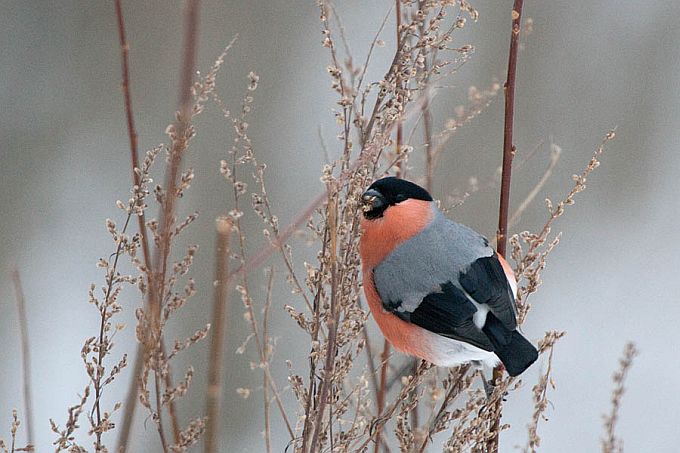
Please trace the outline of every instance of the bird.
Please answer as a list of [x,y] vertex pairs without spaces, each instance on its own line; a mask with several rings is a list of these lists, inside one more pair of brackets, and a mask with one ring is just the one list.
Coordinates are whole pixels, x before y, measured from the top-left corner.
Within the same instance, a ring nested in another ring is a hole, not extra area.
[[517,376],[526,370],[538,357],[537,349],[517,330],[516,300],[517,285],[512,269],[505,259],[494,250],[484,236],[466,226],[448,219],[438,208],[429,192],[413,182],[394,177],[385,177],[372,183],[361,197],[359,253],[361,260],[364,292],[372,315],[386,338],[397,350],[439,366],[451,367],[467,363],[495,367],[500,360],[510,376]]

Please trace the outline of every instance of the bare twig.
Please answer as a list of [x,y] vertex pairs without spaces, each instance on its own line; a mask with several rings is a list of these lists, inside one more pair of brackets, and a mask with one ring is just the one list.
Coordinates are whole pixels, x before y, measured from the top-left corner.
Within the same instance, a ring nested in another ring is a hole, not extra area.
[[520,32],[520,24],[523,0],[515,0],[512,12],[512,27],[508,65],[507,79],[505,85],[505,109],[504,132],[503,159],[498,230],[497,237],[497,247],[499,255],[506,256],[507,230],[512,162],[516,148],[513,143],[514,103],[516,71]]
[[23,375],[23,387],[25,418],[26,423],[27,441],[28,444],[33,444],[32,413],[31,371],[28,326],[25,305],[25,298],[22,286],[19,269],[12,270],[12,278],[15,291],[21,343],[21,356]]
[[[516,72],[520,33],[520,28],[523,0],[514,0],[512,12],[512,27],[509,52],[507,77],[505,85],[505,110],[504,133],[503,158],[498,230],[497,235],[497,251],[501,256],[506,257],[507,231],[510,190],[512,163],[515,151],[513,142],[514,104]],[[498,452],[499,444],[499,437],[502,400],[498,399],[496,409],[497,417],[491,424],[491,435],[487,445],[489,452],[494,453]],[[497,383],[502,377],[503,371],[501,365],[493,369],[493,380]]]
[[206,402],[206,414],[207,418],[204,451],[210,453],[218,452],[218,440],[220,416],[220,408],[222,389],[222,373],[228,305],[229,273],[229,241],[233,226],[230,219],[219,217],[216,222],[217,237],[214,303],[212,321],[212,334],[209,358],[208,383]]

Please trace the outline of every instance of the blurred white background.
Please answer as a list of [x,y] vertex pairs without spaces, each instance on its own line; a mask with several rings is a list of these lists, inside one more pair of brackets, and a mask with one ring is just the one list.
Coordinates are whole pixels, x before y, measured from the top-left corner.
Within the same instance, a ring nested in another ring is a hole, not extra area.
[[[537,156],[512,176],[515,206],[537,182],[546,166],[550,140],[562,147],[563,154],[553,176],[515,230],[538,229],[547,215],[539,200],[564,196],[604,135],[616,125],[618,133],[576,204],[555,227],[565,235],[550,260],[524,332],[535,341],[550,328],[569,332],[556,346],[553,373],[558,389],[549,391],[548,421],[539,426],[545,452],[597,451],[602,433],[602,415],[610,409],[611,377],[626,340],[634,341],[640,351],[629,377],[618,429],[629,452],[677,452],[680,399],[675,390],[679,373],[677,323],[680,316],[680,259],[677,251],[680,144],[680,59],[678,55],[680,3],[660,0],[629,2],[598,0],[585,3],[525,1],[524,17],[532,17],[535,31],[525,39],[518,70],[515,142],[522,154],[543,143]],[[37,452],[52,449],[48,418],[64,424],[67,406],[75,404],[87,380],[79,354],[82,343],[98,327],[97,312],[86,303],[89,284],[103,280],[95,261],[114,252],[103,222],[108,217],[120,218],[114,200],[127,198],[130,184],[129,154],[120,82],[119,50],[113,2],[3,0],[0,20],[1,251],[0,255],[0,437],[8,437],[11,409],[23,410],[17,317],[9,271],[15,266],[21,269],[26,296],[33,366],[34,414]],[[218,89],[229,106],[236,111],[251,69],[261,76],[249,129],[259,159],[268,163],[270,193],[283,224],[321,189],[319,171],[324,162],[317,129],[336,153],[333,92],[325,69],[330,57],[321,44],[318,9],[312,1],[205,1],[201,10],[199,68],[206,70],[235,33],[240,35],[219,76]],[[181,1],[124,2],[131,60],[133,102],[142,151],[166,139],[162,131],[173,119],[178,81],[181,33]],[[229,207],[229,195],[217,169],[231,141],[231,132],[213,105],[197,121],[198,134],[187,160],[197,170],[194,185],[182,202],[183,213],[201,210],[201,218],[184,239],[202,245],[193,273],[201,289],[171,333],[182,337],[207,323],[211,307],[214,217]],[[432,109],[438,131],[474,85],[484,89],[505,75],[511,2],[476,0],[480,18],[456,35],[456,45],[473,43],[476,55],[450,80],[450,88],[439,90]],[[435,198],[466,187],[470,175],[487,181],[501,162],[503,104],[500,95],[482,115],[451,139],[435,175]],[[224,451],[256,451],[262,449],[260,392],[246,401],[236,395],[236,387],[256,387],[261,378],[247,367],[251,357],[232,353],[248,333],[237,301],[231,310],[225,380]],[[338,1],[338,5],[356,61],[361,63],[391,1]],[[286,357],[304,370],[306,350],[295,343],[303,338],[281,308],[291,297],[282,284],[275,300],[272,329],[279,338],[273,365],[284,387]],[[510,396],[503,419],[514,426],[502,436],[502,452],[524,444],[531,411],[530,392],[541,364],[525,374],[523,390]],[[449,215],[491,236],[496,227],[497,189],[478,192]],[[183,421],[202,414],[207,349],[204,344],[180,360],[197,368],[194,388],[179,407]],[[137,295],[130,291],[123,298],[127,328],[118,338],[117,352],[132,351]],[[155,428],[140,409],[136,421],[134,451],[157,448]],[[376,50],[369,77],[380,77],[388,67],[394,47],[392,18],[383,37],[387,45]],[[131,375],[127,371],[113,386],[108,401],[121,399]],[[274,412],[276,451],[282,451],[288,440]],[[372,337],[377,346],[383,343],[371,320]]]

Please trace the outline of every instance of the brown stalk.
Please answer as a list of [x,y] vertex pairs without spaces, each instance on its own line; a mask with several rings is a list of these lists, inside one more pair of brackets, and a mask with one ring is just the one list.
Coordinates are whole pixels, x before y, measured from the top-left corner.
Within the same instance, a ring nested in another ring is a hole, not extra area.
[[[305,419],[302,436],[302,445],[301,452],[306,453],[307,444],[312,426],[312,418],[310,415],[312,411],[313,399],[315,395],[316,379],[316,360],[310,359],[309,385],[309,389],[307,393],[307,400],[305,406]],[[313,316],[314,322],[312,332],[312,342],[318,341],[321,321],[320,318],[320,303],[322,287],[320,282],[313,302]],[[324,232],[324,237],[322,243],[322,256],[326,256],[326,251],[329,243],[328,239],[329,233],[328,227]],[[322,261],[321,266],[324,266]]]
[[[432,143],[432,138],[431,113],[429,107],[429,100],[427,97],[421,107],[421,112],[423,120],[423,131],[426,155],[425,176],[425,187],[427,191],[431,193],[433,188],[434,158]],[[423,73],[428,74],[426,77],[426,87],[429,80],[429,72],[430,72],[427,60],[424,63]],[[421,36],[424,34],[425,26],[422,24],[418,26]],[[425,3],[425,0],[419,0],[419,9],[422,10]]]
[[[267,295],[264,308],[263,319],[263,336],[265,351],[265,357],[267,361],[266,367],[269,367],[270,352],[269,323],[269,314],[272,303],[273,286],[274,278],[274,267],[270,268],[267,289]],[[263,374],[263,389],[264,411],[264,418],[265,432],[264,430],[265,444],[267,453],[272,453],[271,436],[270,409],[270,398],[269,393],[270,387],[269,376],[265,371]]]
[[206,414],[207,418],[204,451],[208,453],[218,452],[218,445],[222,387],[222,373],[225,343],[225,335],[227,318],[229,277],[229,242],[233,226],[231,220],[224,218],[218,218],[216,226],[217,234],[214,306],[211,326],[212,334],[209,357],[208,383],[206,399]]
[[[396,42],[401,43],[401,35],[400,31],[401,25],[401,0],[395,0],[396,20]],[[403,122],[399,119],[397,126],[396,137],[395,152],[396,156],[400,156],[403,138]],[[401,69],[401,65],[397,64],[397,76],[396,78],[397,90],[401,89],[401,79],[400,75]],[[397,165],[396,174],[397,177],[401,177],[404,171],[403,164],[403,160],[400,160]],[[397,53],[400,51],[397,48]]]
[[[115,7],[118,33],[121,51],[121,62],[122,80],[121,87],[123,92],[129,140],[133,182],[137,186],[141,185],[140,177],[134,169],[139,168],[138,149],[138,135],[135,127],[131,96],[129,64],[129,53],[130,47],[127,39],[122,8],[122,0],[115,0]],[[142,369],[143,359],[140,346],[136,353],[132,379],[125,402],[121,428],[119,432],[117,451],[125,452],[128,442],[135,411],[138,391],[137,381]],[[143,252],[144,262],[147,272],[147,277],[151,275],[151,258],[145,226],[146,222],[142,211],[138,216],[138,226]]]
[[[134,170],[139,168],[137,134],[134,121],[131,98],[129,70],[129,45],[126,35],[121,0],[116,0],[115,3],[121,54],[122,80],[121,86],[123,91],[129,139],[133,181],[136,186],[140,185],[140,175]],[[133,373],[133,378],[126,399],[122,426],[119,435],[118,444],[119,451],[126,451],[137,401],[137,381],[142,369],[143,361],[142,349],[138,346]],[[147,275],[151,283],[153,273],[149,246],[145,228],[145,217],[143,211],[138,217],[139,230]],[[176,414],[175,401],[169,401],[169,409],[175,442],[179,441],[180,428]],[[149,304],[159,300],[154,294],[155,285],[149,284]],[[172,387],[171,375],[167,374],[165,378],[167,387]],[[160,307],[153,311],[160,313]]]
[[[386,395],[388,387],[387,377],[389,365],[390,349],[390,343],[385,338],[381,358],[382,365],[380,375],[380,384],[376,398],[377,410],[378,415],[382,414],[385,406]],[[374,449],[375,453],[379,453],[381,442],[377,441]],[[377,428],[376,435],[379,439],[381,436],[381,432],[382,426]]]
[[[115,6],[118,26],[118,30],[121,52],[121,61],[122,81],[121,86],[124,98],[127,126],[130,145],[130,156],[131,160],[133,181],[135,185],[140,186],[141,184],[140,176],[134,169],[139,168],[138,147],[138,137],[135,125],[132,106],[129,69],[129,53],[130,47],[126,35],[123,12],[122,11],[122,0],[115,0]],[[151,258],[145,226],[145,217],[143,211],[138,217],[138,225],[145,264],[148,272]]]
[[[507,230],[512,163],[515,152],[515,147],[513,143],[514,105],[516,73],[520,33],[520,24],[523,4],[523,0],[514,0],[512,15],[512,27],[509,52],[507,77],[505,85],[505,109],[504,132],[503,160],[500,199],[499,218],[497,237],[497,251],[501,256],[506,257]],[[496,403],[497,407],[494,413],[498,414],[491,424],[491,436],[487,444],[487,450],[492,453],[498,452],[499,442],[500,419],[502,415],[502,400],[500,397]],[[493,369],[493,382],[497,382],[502,378],[503,370],[500,365]]]
[[[152,323],[150,336],[147,340],[147,353],[162,355],[161,346],[160,316],[172,239],[171,235],[174,228],[175,203],[177,196],[177,180],[181,167],[183,155],[188,146],[192,101],[192,85],[196,56],[198,33],[198,23],[200,0],[188,0],[185,6],[184,17],[184,36],[182,64],[180,68],[179,107],[175,125],[176,137],[171,148],[166,176],[165,191],[166,195],[162,207],[160,230],[159,235],[160,239],[149,284],[151,301],[149,305]],[[160,379],[162,378],[160,370],[155,370],[154,374],[159,435],[165,452],[168,448],[164,436],[162,409],[159,392],[161,388]],[[171,418],[175,443],[180,443],[180,434],[177,429],[179,425],[174,409],[168,412]]]
[[[327,342],[325,363],[319,396],[319,405],[316,414],[316,420],[314,424],[314,430],[311,438],[309,452],[316,452],[322,430],[323,421],[323,417],[328,398],[329,391],[332,381],[337,345],[336,339],[339,320],[339,314],[337,296],[338,277],[337,264],[337,191],[330,191],[328,203],[328,228],[330,235],[329,239],[331,283],[331,297],[330,306],[331,316],[328,322],[329,332]],[[328,421],[332,425],[332,419]],[[306,452],[303,447],[303,452]]]
[[21,356],[23,375],[23,391],[26,428],[27,432],[27,444],[33,445],[32,412],[31,372],[28,327],[25,305],[25,299],[20,276],[20,272],[17,268],[12,271],[12,278],[15,291],[21,343]]

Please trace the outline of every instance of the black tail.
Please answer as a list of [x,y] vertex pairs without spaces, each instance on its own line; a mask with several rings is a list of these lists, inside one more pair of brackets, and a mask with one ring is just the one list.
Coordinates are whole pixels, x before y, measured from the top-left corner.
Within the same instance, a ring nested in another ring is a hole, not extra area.
[[484,326],[482,330],[489,339],[494,347],[494,352],[499,358],[504,365],[508,373],[512,376],[516,376],[522,373],[532,364],[538,359],[538,353],[535,347],[516,330],[510,330],[501,323],[493,314],[489,312]]

